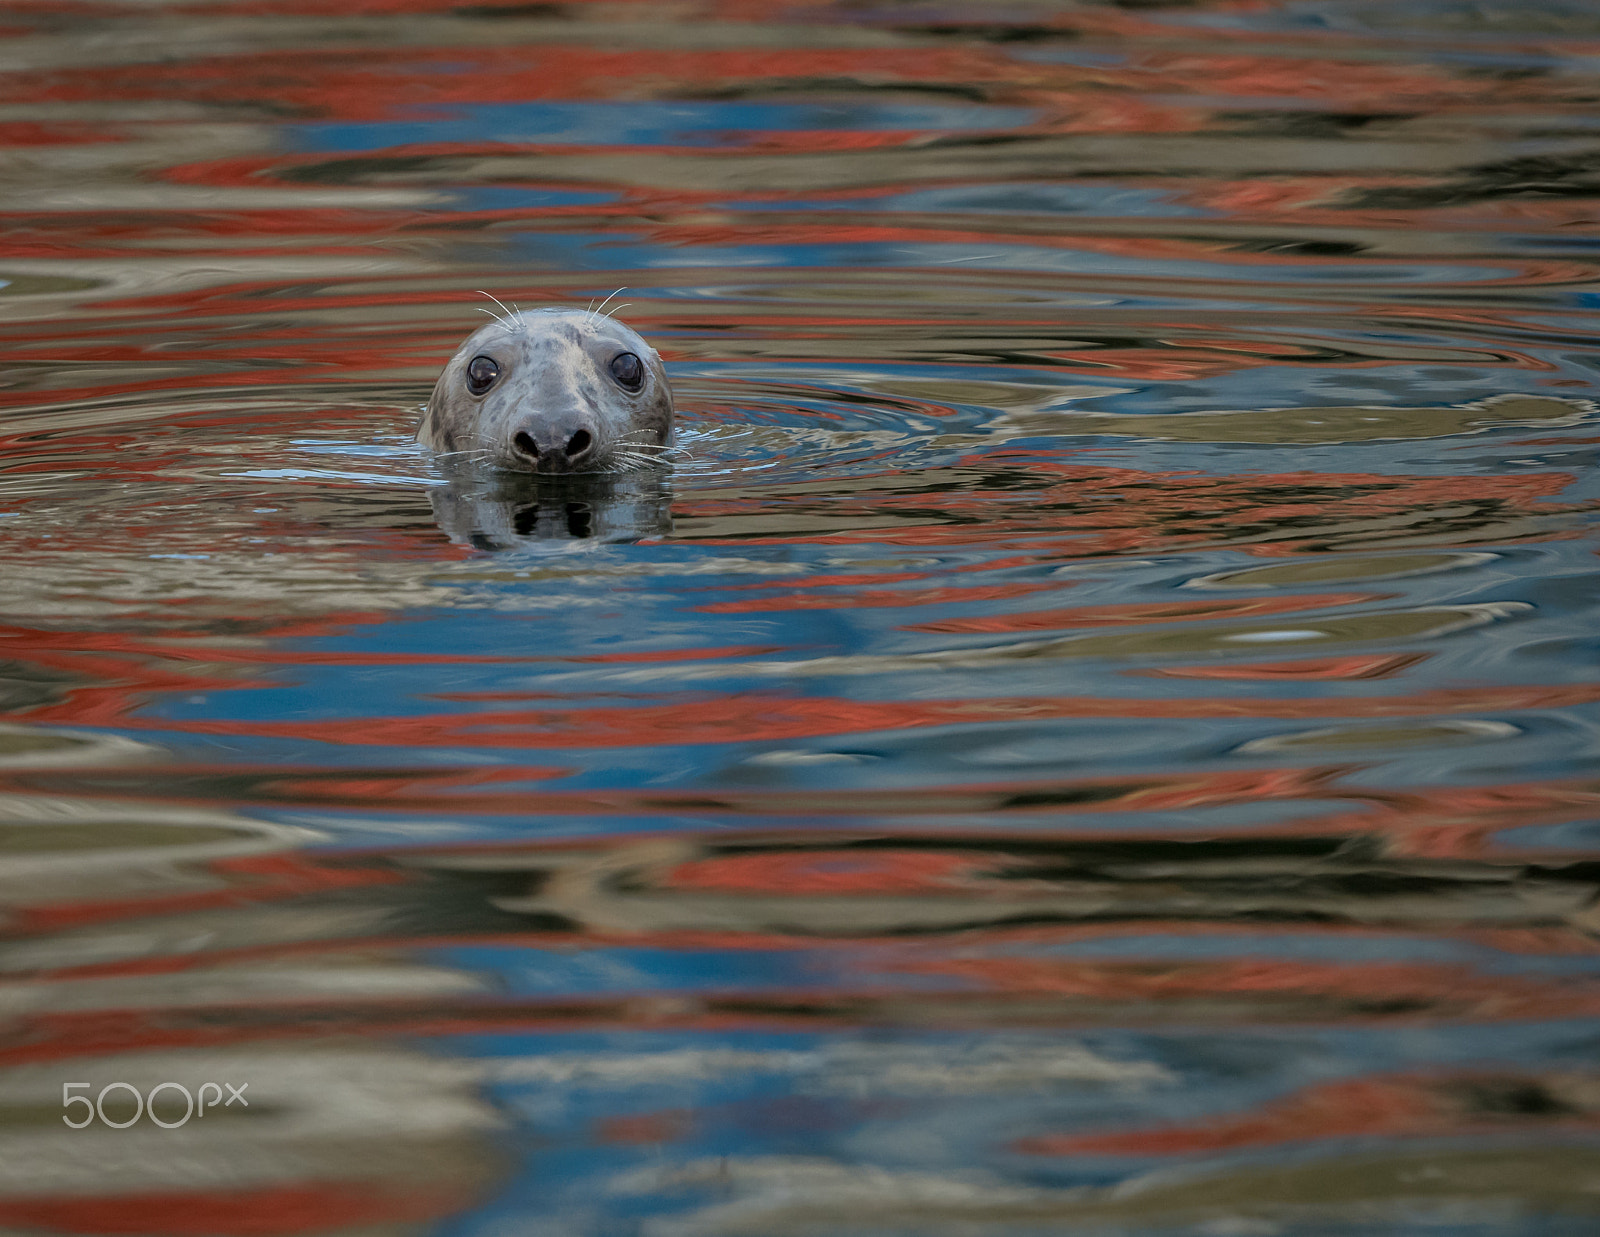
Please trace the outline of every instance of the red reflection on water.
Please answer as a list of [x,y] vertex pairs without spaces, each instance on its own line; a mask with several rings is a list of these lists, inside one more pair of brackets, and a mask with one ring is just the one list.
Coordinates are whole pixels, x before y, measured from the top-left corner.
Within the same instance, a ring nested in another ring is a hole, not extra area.
[[679,1108],[642,1113],[613,1116],[601,1119],[596,1125],[594,1136],[598,1142],[625,1145],[655,1144],[675,1142],[685,1138],[695,1126],[696,1110]]
[[[753,535],[766,542],[853,543],[865,541],[933,548],[1026,542],[1038,562],[1062,556],[1145,554],[1207,545],[1225,546],[1266,558],[1317,550],[1381,546],[1402,528],[1409,537],[1444,534],[1456,545],[1578,535],[1555,523],[1595,509],[1595,503],[1555,501],[1576,478],[1565,472],[1461,477],[1285,472],[1261,475],[1212,476],[1087,465],[1064,460],[1060,450],[1007,448],[967,459],[942,490],[905,493],[896,483],[904,471],[852,478],[827,493],[734,498],[690,497],[674,504],[675,521],[705,525],[696,541],[736,546]],[[814,514],[818,527],[802,533],[744,532],[739,519],[767,515],[776,509],[798,521]],[[718,536],[719,526],[736,535]]]
[[[1360,805],[1274,827],[1280,833],[1382,834],[1399,854],[1469,858],[1490,852],[1492,835],[1507,829],[1582,819],[1600,809],[1600,785],[1585,779],[1463,787],[1378,787],[1352,780],[1360,765],[1315,766],[893,788],[695,791],[612,789],[566,790],[526,785],[572,775],[573,769],[525,766],[426,770],[371,768],[362,771],[209,765],[192,768],[165,766],[148,773],[139,769],[12,772],[0,779],[0,787],[30,794],[66,792],[81,798],[209,804],[371,808],[391,812],[478,816],[658,818],[662,813],[697,817],[847,819],[910,817],[945,818],[986,814],[1055,817],[1088,814],[1160,812],[1270,802],[1356,803]],[[1255,835],[1259,830],[1242,827],[1217,833]]]
[[1507,1019],[1587,1018],[1600,1014],[1600,985],[1482,974],[1469,967],[1369,962],[1349,965],[1257,958],[1216,962],[1197,960],[1115,963],[992,956],[968,959],[957,956],[907,966],[928,974],[959,978],[1013,995],[1044,994],[1061,997],[1142,1001],[1171,1005],[1193,1000],[1223,1001],[1231,997],[1271,996],[1292,1017],[1296,998],[1314,998],[1317,1003],[1347,1003],[1353,1012],[1387,1013],[1402,1020],[1428,1021],[1440,1017]]
[[281,1234],[323,1232],[334,1228],[426,1222],[457,1212],[478,1200],[479,1183],[441,1181],[422,1187],[392,1180],[374,1181],[302,1181],[266,1187],[243,1186],[165,1191],[142,1189],[105,1195],[0,1197],[0,1222],[21,1229],[49,1232],[150,1235],[154,1237],[277,1237]]
[[[1103,696],[1006,697],[969,700],[867,701],[838,697],[741,694],[700,698],[684,695],[663,703],[589,708],[549,706],[402,717],[382,716],[290,721],[151,718],[115,713],[116,724],[126,728],[196,734],[268,736],[367,746],[436,746],[531,750],[760,742],[926,728],[960,724],[1095,718],[1215,718],[1250,717],[1301,720],[1409,719],[1535,708],[1563,708],[1600,701],[1600,685],[1574,684],[1435,689],[1398,697],[1294,698],[1250,697],[1192,698],[1123,698]],[[442,698],[468,702],[506,700],[563,700],[544,693],[453,693]],[[80,722],[91,720],[70,703],[33,712],[41,721]],[[109,707],[96,695],[95,706],[103,712]]]
[[[1441,1019],[1495,1022],[1585,1019],[1600,1015],[1600,990],[1555,979],[1507,979],[1458,967],[1381,964],[1337,966],[1246,959],[1227,964],[1168,959],[1138,962],[1070,964],[987,954],[979,949],[984,937],[967,932],[962,938],[974,956],[923,965],[901,958],[891,968],[922,983],[885,980],[874,988],[780,988],[702,993],[652,989],[622,994],[527,996],[480,993],[444,999],[436,995],[342,996],[330,991],[316,1001],[225,1001],[167,1010],[136,1008],[19,1015],[0,1044],[0,1066],[142,1050],[207,1047],[349,1034],[373,1037],[491,1034],[527,1030],[810,1028],[890,1025],[931,1020],[949,1025],[1077,1027],[1171,1020],[1217,1025],[1310,1023],[1427,1025]],[[391,940],[400,948],[494,944],[496,938],[461,937],[448,940]],[[604,937],[499,939],[502,944],[605,945]],[[350,961],[371,957],[372,946],[355,943],[344,951]],[[963,980],[961,987],[929,987],[931,976]],[[338,963],[340,955],[324,951],[301,962]],[[302,949],[278,955],[290,967]]]
[[[712,93],[720,86],[793,77],[883,76],[889,80],[1017,83],[1016,61],[999,51],[963,47],[784,48],[669,48],[645,56],[635,47],[611,49],[570,40],[559,45],[486,45],[482,43],[402,48],[353,45],[186,58],[181,78],[140,64],[8,73],[0,83],[0,99],[61,102],[182,99],[222,106],[267,102],[306,118],[335,118],[348,122],[449,117],[449,111],[422,110],[491,104],[629,98],[647,76],[657,96],[679,83]],[[229,161],[229,179],[281,165],[275,159],[250,164],[248,158]],[[841,131],[829,130],[815,136],[831,142]],[[524,143],[503,143],[500,149],[530,149]],[[572,152],[584,147],[561,145],[549,149]]]
[[[138,898],[98,896],[85,901],[62,901],[12,907],[8,913],[12,928],[21,934],[46,933],[155,915],[181,914],[225,908],[240,908],[289,899],[336,895],[374,886],[395,884],[404,879],[397,873],[366,865],[345,865],[296,852],[211,860],[204,866],[221,887],[179,892],[165,892]],[[164,963],[154,961],[147,967],[136,963],[130,970],[163,969]]]

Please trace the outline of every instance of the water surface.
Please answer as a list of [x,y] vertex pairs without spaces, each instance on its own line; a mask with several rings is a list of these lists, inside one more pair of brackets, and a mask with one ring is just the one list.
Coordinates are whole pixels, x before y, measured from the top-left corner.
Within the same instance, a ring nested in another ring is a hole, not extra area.
[[[1203,1234],[1212,1237],[1589,1234],[1600,1216],[1600,780],[1596,777],[1600,19],[1583,3],[758,3],[451,5],[437,1],[26,4],[0,6],[0,570],[0,1227],[15,1233],[161,1235]],[[493,303],[586,307],[618,292],[613,309],[661,350],[679,394],[681,460],[670,470],[565,490],[446,470],[411,439],[438,367]],[[244,1083],[250,1099],[186,1121],[176,1088],[135,1122],[129,1091]],[[87,1129],[63,1126],[62,1084],[119,1084]]]

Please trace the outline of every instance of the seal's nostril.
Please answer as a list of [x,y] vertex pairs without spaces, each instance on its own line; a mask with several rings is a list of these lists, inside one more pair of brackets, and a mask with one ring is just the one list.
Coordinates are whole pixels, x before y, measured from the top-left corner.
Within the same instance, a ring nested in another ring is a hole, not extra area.
[[581,429],[573,434],[567,443],[565,450],[569,458],[576,458],[590,447],[592,438],[588,431]]
[[525,431],[521,431],[514,436],[513,443],[519,452],[536,460],[540,454],[538,447],[531,435]]

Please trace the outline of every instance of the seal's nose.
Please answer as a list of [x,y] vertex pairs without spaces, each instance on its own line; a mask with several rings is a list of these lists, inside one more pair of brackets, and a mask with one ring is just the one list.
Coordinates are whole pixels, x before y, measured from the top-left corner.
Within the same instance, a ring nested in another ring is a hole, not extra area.
[[539,472],[553,472],[568,471],[580,466],[592,457],[596,439],[588,428],[579,427],[569,433],[551,426],[535,424],[521,429],[512,438],[512,451],[527,464]]

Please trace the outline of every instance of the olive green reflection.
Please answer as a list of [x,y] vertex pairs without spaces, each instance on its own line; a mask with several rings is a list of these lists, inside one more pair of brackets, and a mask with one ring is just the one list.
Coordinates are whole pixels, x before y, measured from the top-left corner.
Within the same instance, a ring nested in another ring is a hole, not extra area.
[[1522,732],[1518,727],[1503,722],[1473,719],[1459,719],[1376,726],[1338,726],[1267,737],[1247,742],[1234,749],[1237,753],[1253,755],[1274,752],[1336,751],[1355,749],[1381,748],[1385,750],[1467,744],[1514,737]]
[[249,833],[218,827],[175,825],[130,820],[126,822],[104,821],[81,823],[0,824],[0,855],[45,854],[74,851],[146,849],[155,847],[190,846],[220,841],[253,839]]
[[[106,732],[56,730],[19,723],[0,723],[0,768],[18,769],[100,765],[144,760],[161,757],[162,751],[153,745]],[[0,686],[0,699],[4,699],[4,689]]]
[[1171,654],[1256,651],[1272,648],[1297,649],[1367,641],[1392,641],[1437,636],[1490,622],[1533,607],[1523,603],[1508,602],[1479,605],[1427,607],[1268,623],[1191,625],[1174,629],[1123,631],[1043,643],[1032,650],[1012,649],[1010,656],[1093,656],[1132,657]]
[[10,273],[0,270],[0,296],[19,296],[81,291],[103,286],[106,281],[73,277]]
[[49,732],[6,727],[0,729],[0,763],[7,758],[44,753],[52,754],[80,752],[93,745],[87,740]]
[[1213,574],[1185,581],[1183,588],[1243,589],[1388,579],[1441,572],[1485,563],[1497,557],[1491,553],[1462,553],[1342,556],[1317,555],[1269,565]]

